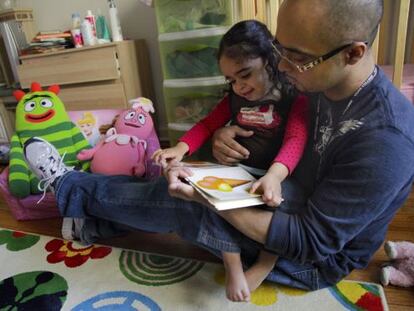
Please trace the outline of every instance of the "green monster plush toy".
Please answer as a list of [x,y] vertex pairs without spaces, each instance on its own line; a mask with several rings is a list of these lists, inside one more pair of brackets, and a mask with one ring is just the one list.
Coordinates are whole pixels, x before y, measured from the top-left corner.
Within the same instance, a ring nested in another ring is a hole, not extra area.
[[11,141],[11,145],[9,171],[9,188],[11,193],[16,197],[23,198],[31,194],[35,194],[39,193],[38,184],[39,180],[32,174],[25,161],[23,155],[23,146],[26,140],[34,136],[42,138],[53,144],[58,150],[61,155],[65,154],[64,159],[64,163],[69,166],[81,166],[85,170],[89,168],[90,162],[85,162],[81,163],[76,157],[77,153],[86,148],[91,148],[89,144],[75,124],[71,122],[69,117],[62,102],[57,95],[60,89],[58,85],[50,86],[47,91],[43,91],[39,83],[34,82],[31,86],[31,91],[26,94],[21,90],[15,91],[13,95],[19,101],[16,108],[16,131],[13,135]]

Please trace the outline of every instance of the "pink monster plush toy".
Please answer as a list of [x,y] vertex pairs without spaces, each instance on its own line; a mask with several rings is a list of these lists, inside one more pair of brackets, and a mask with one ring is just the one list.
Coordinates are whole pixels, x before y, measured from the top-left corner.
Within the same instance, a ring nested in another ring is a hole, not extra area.
[[122,112],[116,120],[114,126],[107,131],[105,136],[94,148],[81,151],[77,156],[79,160],[91,160],[91,172],[109,175],[128,175],[143,176],[146,172],[146,159],[152,155],[147,155],[147,140],[154,131],[154,126],[153,121],[149,113],[154,113],[153,103],[147,98],[140,97],[129,101],[132,107]]
[[407,287],[414,286],[414,243],[405,241],[397,242],[387,241],[384,246],[384,249],[388,257],[392,260],[391,265],[388,265],[382,268],[381,279],[382,284],[386,285],[390,284],[403,287]]

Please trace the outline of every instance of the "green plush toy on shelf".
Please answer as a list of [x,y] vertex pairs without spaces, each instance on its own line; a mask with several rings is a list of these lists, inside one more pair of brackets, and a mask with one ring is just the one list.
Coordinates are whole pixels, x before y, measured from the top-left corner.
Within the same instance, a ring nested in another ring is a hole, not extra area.
[[69,166],[80,166],[84,171],[89,168],[90,162],[79,162],[76,157],[77,153],[86,148],[90,148],[89,144],[80,131],[70,119],[61,100],[57,95],[60,89],[58,85],[49,86],[48,90],[43,91],[39,83],[34,82],[31,86],[31,91],[26,94],[21,90],[17,90],[13,94],[18,101],[16,109],[16,131],[13,135],[11,141],[9,172],[9,188],[11,193],[16,197],[23,198],[31,194],[36,194],[40,192],[39,181],[31,172],[23,157],[23,146],[26,140],[34,136],[42,138],[53,144],[58,150],[61,156],[64,154],[64,163]]

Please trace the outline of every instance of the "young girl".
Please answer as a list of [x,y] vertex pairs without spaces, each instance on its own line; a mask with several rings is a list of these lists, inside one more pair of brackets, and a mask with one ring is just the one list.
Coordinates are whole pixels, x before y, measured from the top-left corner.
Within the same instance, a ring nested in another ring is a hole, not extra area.
[[[195,125],[183,136],[175,147],[156,151],[153,156],[155,161],[164,166],[171,160],[179,161],[187,154],[191,155],[211,137],[216,130],[224,126],[230,121],[232,125],[237,125],[254,133],[249,137],[240,137],[236,140],[249,151],[249,157],[241,162],[242,166],[253,174],[262,177],[252,185],[251,192],[261,191],[264,202],[271,207],[281,204],[281,183],[294,169],[301,157],[307,139],[306,124],[307,98],[299,96],[295,99],[281,82],[277,66],[278,59],[274,50],[272,36],[266,26],[258,21],[251,20],[237,23],[224,35],[220,43],[218,58],[220,68],[230,85],[230,91],[208,116]],[[256,289],[273,269],[277,259],[277,255],[261,251],[255,264],[244,273],[239,253],[223,252],[223,260],[226,271],[226,292],[229,299],[235,301],[249,301],[251,291]]]

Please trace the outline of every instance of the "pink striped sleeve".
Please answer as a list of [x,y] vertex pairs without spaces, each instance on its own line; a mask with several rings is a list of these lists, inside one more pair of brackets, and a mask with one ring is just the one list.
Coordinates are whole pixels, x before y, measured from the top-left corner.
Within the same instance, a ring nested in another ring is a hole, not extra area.
[[201,120],[197,123],[178,140],[185,143],[189,146],[188,154],[190,155],[199,149],[214,133],[218,129],[222,127],[230,120],[231,116],[230,105],[228,95],[222,99],[212,111],[205,118]]
[[284,164],[288,169],[290,174],[293,172],[302,156],[307,140],[308,104],[308,98],[303,95],[299,95],[293,104],[289,114],[284,137],[282,146],[278,154],[274,160],[274,162],[278,162]]

